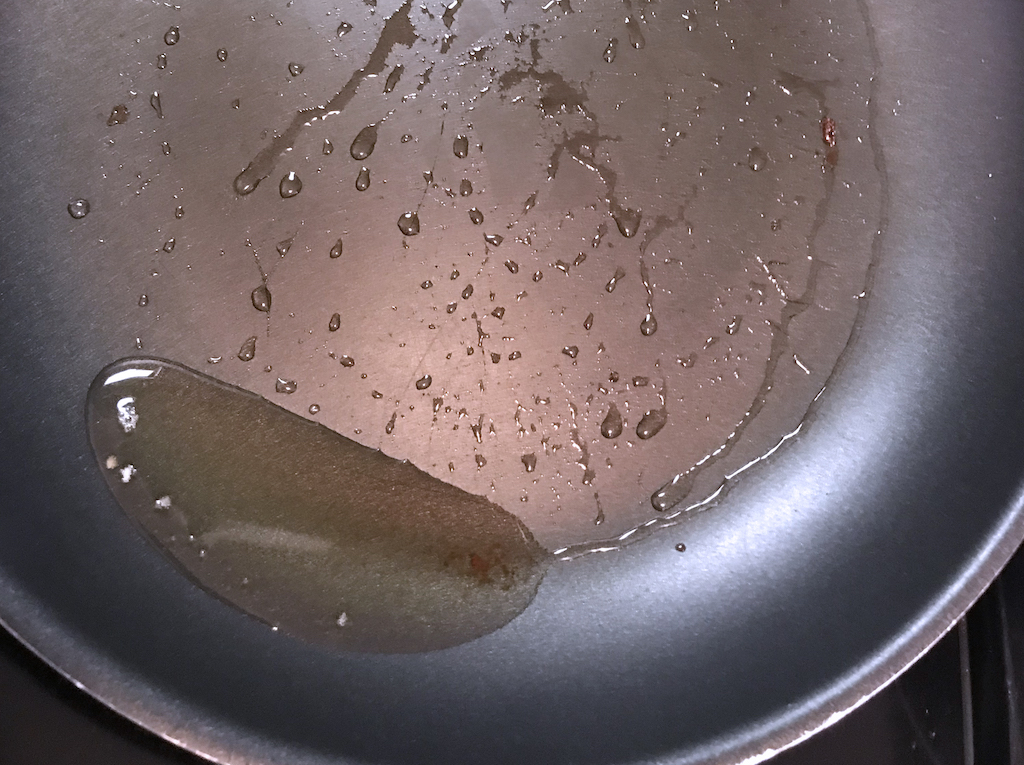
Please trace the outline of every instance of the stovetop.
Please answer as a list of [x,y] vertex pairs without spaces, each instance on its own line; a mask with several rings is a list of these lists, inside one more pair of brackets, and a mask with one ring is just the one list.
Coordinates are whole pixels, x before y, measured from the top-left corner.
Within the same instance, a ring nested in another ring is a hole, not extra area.
[[[1024,765],[1024,719],[1020,696],[1024,674],[1024,548],[962,622],[890,686],[835,725],[770,760],[774,765]],[[0,765],[123,765],[198,765],[206,762],[140,729],[81,692],[0,629]]]

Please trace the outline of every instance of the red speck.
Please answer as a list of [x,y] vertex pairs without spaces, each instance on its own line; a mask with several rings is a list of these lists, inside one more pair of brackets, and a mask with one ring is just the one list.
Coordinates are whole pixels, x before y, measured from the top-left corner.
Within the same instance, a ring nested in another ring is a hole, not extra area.
[[490,564],[482,557],[476,554],[472,554],[470,558],[470,564],[472,569],[479,574],[486,575],[490,568]]
[[830,117],[825,116],[821,121],[822,140],[829,147],[835,147],[836,143],[836,125],[834,120]]

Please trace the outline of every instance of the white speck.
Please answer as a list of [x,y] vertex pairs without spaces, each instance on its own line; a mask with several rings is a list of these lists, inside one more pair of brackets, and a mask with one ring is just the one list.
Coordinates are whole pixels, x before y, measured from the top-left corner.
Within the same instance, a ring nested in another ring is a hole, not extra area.
[[805,374],[810,375],[811,373],[810,369],[800,360],[796,354],[794,354],[793,357],[795,363]]
[[154,504],[157,509],[165,510],[171,508],[171,498],[165,495],[157,499]]
[[113,470],[117,468],[119,463],[117,457],[114,455],[109,455],[105,461],[105,465],[108,470]]
[[134,466],[129,464],[120,469],[120,476],[122,483],[128,484],[137,471]]
[[343,627],[347,624],[348,620],[348,615],[344,612],[337,618],[336,622],[339,627]]
[[130,396],[122,398],[117,402],[116,407],[118,415],[118,420],[123,429],[127,433],[133,432],[138,422],[138,415],[135,406],[135,398]]

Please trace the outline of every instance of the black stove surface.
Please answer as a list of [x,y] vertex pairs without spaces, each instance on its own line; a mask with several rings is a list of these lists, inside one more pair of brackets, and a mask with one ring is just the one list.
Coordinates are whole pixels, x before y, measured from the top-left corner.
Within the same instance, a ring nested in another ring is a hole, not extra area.
[[[1019,695],[1024,679],[1024,550],[1020,551],[966,618],[910,669],[878,695],[833,726],[771,760],[774,765],[1024,765],[1024,724]],[[0,765],[52,765],[57,762],[84,765],[195,765],[206,762],[140,729],[81,692],[38,659],[4,631],[0,630]]]

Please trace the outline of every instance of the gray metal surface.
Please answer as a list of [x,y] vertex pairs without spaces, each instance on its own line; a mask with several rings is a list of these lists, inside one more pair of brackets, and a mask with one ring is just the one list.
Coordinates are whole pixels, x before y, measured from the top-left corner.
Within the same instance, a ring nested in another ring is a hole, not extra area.
[[[951,1],[867,5],[880,61],[874,117],[888,169],[888,207],[870,304],[839,367],[799,436],[740,480],[719,507],[611,555],[596,555],[550,571],[533,604],[505,629],[451,650],[411,656],[336,656],[269,631],[195,587],[138,534],[109,497],[85,443],[83,395],[98,368],[126,351],[87,296],[102,293],[101,264],[76,262],[74,251],[54,251],[54,229],[68,225],[66,177],[86,172],[65,162],[61,147],[76,140],[75,116],[64,109],[77,62],[116,20],[93,23],[84,8],[7,4],[0,13],[2,188],[6,189],[0,238],[3,386],[0,492],[0,620],[88,692],[163,736],[223,763],[416,762],[502,763],[737,762],[764,757],[824,726],[880,688],[932,644],[980,594],[1024,536],[1021,502],[1024,380],[1020,257],[1024,119],[1019,45],[1024,13],[1019,3],[989,0],[969,9]],[[67,25],[82,35],[52,35]]]

